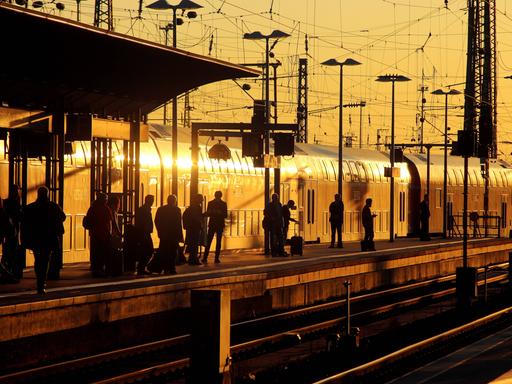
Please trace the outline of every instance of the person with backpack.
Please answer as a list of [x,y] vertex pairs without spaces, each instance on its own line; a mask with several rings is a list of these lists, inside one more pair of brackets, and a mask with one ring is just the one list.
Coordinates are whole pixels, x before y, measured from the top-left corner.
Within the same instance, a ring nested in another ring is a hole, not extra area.
[[101,277],[105,276],[105,271],[106,263],[110,256],[111,247],[110,242],[112,230],[112,213],[110,209],[107,205],[107,196],[104,192],[99,192],[96,199],[92,204],[83,220],[83,227],[89,231],[90,241],[90,257],[91,269],[93,277]]
[[191,204],[188,208],[186,208],[183,214],[183,225],[186,231],[186,243],[188,247],[189,255],[188,263],[191,265],[201,265],[198,255],[199,244],[203,233],[203,224],[204,218],[202,210],[203,195],[199,194],[192,199]]
[[182,218],[181,210],[177,205],[177,199],[175,195],[169,195],[167,199],[167,204],[158,208],[155,217],[155,225],[160,242],[158,251],[149,262],[147,268],[149,272],[153,272],[160,273],[163,268],[164,273],[171,274],[176,274],[176,261],[179,243],[183,241]]
[[264,216],[263,225],[265,229],[269,231],[270,239],[270,248],[272,257],[284,257],[289,255],[284,251],[283,231],[284,225],[282,204],[280,203],[278,194],[274,193],[271,197],[271,201],[266,206],[264,210]]

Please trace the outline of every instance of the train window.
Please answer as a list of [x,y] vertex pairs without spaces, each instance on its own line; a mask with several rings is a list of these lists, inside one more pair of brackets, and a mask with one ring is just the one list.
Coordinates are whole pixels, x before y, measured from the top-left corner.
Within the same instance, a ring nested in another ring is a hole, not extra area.
[[73,221],[73,217],[70,215],[66,215],[66,218],[63,224],[64,224],[65,231],[63,235],[63,240],[62,247],[63,251],[69,251],[72,249],[72,245],[73,225],[72,227]]
[[74,249],[77,250],[84,250],[86,249],[86,245],[87,235],[86,231],[82,224],[85,214],[77,214],[79,215],[75,215],[74,226]]
[[499,186],[497,176],[496,178],[496,174],[494,170],[490,170],[489,172],[490,176],[491,183],[492,183],[491,185],[496,187]]
[[324,181],[325,180],[329,180],[329,176],[327,168],[325,162],[325,160],[321,159],[318,161],[320,162],[323,176]]
[[502,202],[501,205],[501,226],[502,228],[506,228],[507,224],[507,204],[506,202]]
[[475,170],[473,170],[473,172],[475,183],[474,185],[478,187],[480,184],[480,174]]
[[474,174],[472,172],[468,172],[468,181],[470,186],[475,186]]
[[342,163],[343,179],[345,181],[351,181],[351,172],[347,161],[344,160]]
[[334,161],[330,160],[327,161],[330,163],[330,164],[332,168],[334,176],[334,180],[337,180],[337,172],[338,174],[337,163],[335,167]]
[[307,223],[310,224],[311,222],[311,191],[309,188],[307,191]]
[[350,161],[352,162],[349,162],[350,167],[351,165],[352,181],[359,182],[363,181],[362,180],[362,175],[360,172],[360,170],[357,162]]
[[312,220],[311,220],[313,224],[315,221],[315,190],[312,190]]
[[453,185],[458,185],[462,184],[458,174],[457,169],[452,169],[452,170],[454,177],[453,181],[454,181]]
[[442,189],[440,188],[436,188],[435,191],[435,208],[441,208],[442,206]]
[[508,185],[505,175],[505,173],[501,170],[497,172],[500,176],[501,184],[502,182],[502,187],[507,187]]
[[354,229],[356,233],[362,232],[361,231],[361,213],[357,211],[355,211],[354,214]]

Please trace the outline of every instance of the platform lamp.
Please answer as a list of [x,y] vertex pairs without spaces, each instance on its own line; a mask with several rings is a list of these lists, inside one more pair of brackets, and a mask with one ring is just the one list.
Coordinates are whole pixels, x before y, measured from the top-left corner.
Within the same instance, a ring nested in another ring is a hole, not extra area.
[[[269,59],[271,50],[279,40],[291,36],[287,33],[279,30],[273,30],[270,34],[265,35],[258,31],[243,34],[243,38],[247,40],[265,40],[265,123],[267,127],[270,122],[270,93],[269,95],[270,70]],[[264,196],[264,207],[270,199],[270,173],[268,167],[265,167]],[[265,129],[264,134],[264,153],[268,155],[270,152],[270,137],[268,129]],[[270,253],[269,242],[269,237],[267,231],[265,231],[264,245],[265,253],[266,255]],[[269,44],[271,39],[275,40],[271,48]]]
[[[462,93],[460,91],[453,89],[448,90],[450,91],[443,91],[442,89],[438,89],[432,92],[433,95],[445,95],[445,116],[444,139],[444,149],[443,188],[443,238],[447,238],[447,202],[447,174],[448,170],[447,165],[447,159],[448,137],[448,96],[453,95],[459,95]],[[430,195],[429,198],[430,201]]]
[[342,62],[340,62],[336,59],[332,58],[325,61],[320,64],[330,66],[339,66],[339,118],[338,125],[339,123],[338,158],[338,194],[340,195],[340,199],[343,200],[342,188],[343,172],[343,67],[347,65],[347,66],[351,66],[360,65],[361,63],[353,59],[349,58]]
[[394,74],[388,74],[382,75],[377,77],[376,81],[383,82],[392,82],[392,100],[391,123],[391,138],[390,161],[391,168],[390,171],[390,229],[390,242],[394,242],[394,174],[393,174],[395,158],[395,82],[404,82],[412,80],[402,75]]
[[[176,5],[171,5],[165,0],[158,0],[145,7],[147,8],[157,10],[164,10],[171,9],[173,13],[173,17],[172,22],[166,27],[173,30],[173,48],[176,48],[177,42],[177,26],[182,25],[183,23],[183,19],[177,17],[177,11],[180,10],[184,12],[188,10],[187,17],[191,19],[197,17],[197,13],[192,10],[203,8],[202,6],[190,0],[182,0]],[[171,188],[172,194],[178,196],[178,170],[177,166],[178,150],[178,141],[177,134],[178,130],[177,125],[177,99],[175,96],[172,100],[172,130],[171,134],[172,138],[172,175]]]

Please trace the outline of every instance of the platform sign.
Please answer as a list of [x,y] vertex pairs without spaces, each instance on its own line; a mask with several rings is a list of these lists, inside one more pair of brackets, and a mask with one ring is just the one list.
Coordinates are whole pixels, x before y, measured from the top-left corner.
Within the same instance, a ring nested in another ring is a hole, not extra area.
[[399,167],[395,167],[391,168],[392,167],[385,167],[384,170],[384,176],[386,177],[390,177],[399,178],[401,174],[401,170]]

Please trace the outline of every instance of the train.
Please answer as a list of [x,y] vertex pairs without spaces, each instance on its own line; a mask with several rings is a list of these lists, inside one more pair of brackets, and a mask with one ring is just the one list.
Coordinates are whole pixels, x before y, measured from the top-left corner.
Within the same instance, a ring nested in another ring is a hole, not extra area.
[[[390,235],[390,183],[384,169],[389,166],[389,151],[344,147],[343,152],[343,200],[345,206],[343,232],[344,241],[357,241],[363,238],[361,212],[367,198],[373,198],[372,211],[377,215],[375,219],[375,239],[395,237],[417,236],[419,232],[419,203],[429,189],[430,217],[430,233],[439,234],[443,232],[443,154],[431,154],[429,167],[426,155],[421,153],[405,153],[395,165],[400,171],[395,179],[394,206],[394,233]],[[215,191],[220,190],[229,208],[222,249],[258,248],[263,246],[264,169],[254,166],[252,158],[242,156],[242,141],[235,137],[223,142],[230,148],[232,157],[228,160],[208,159],[208,149],[218,141],[212,138],[201,138],[198,166],[199,170],[198,192],[203,195],[206,202],[212,199]],[[330,242],[329,205],[333,200],[338,188],[338,147],[318,144],[295,143],[295,155],[281,158],[280,201],[284,203],[294,199],[297,209],[291,212],[299,224],[290,228],[290,235],[301,235],[306,243]],[[68,154],[65,159],[64,210],[67,216],[63,241],[64,263],[89,261],[88,236],[81,223],[90,203],[90,142],[75,142],[73,153]],[[171,192],[171,141],[168,127],[150,123],[150,141],[140,144],[140,205],[147,194],[155,195],[153,214]],[[512,166],[503,160],[494,160],[490,163],[488,190],[489,200],[488,215],[496,218],[498,224],[497,235],[506,236],[512,227],[512,214],[508,208],[511,202]],[[459,227],[453,218],[461,216],[463,208],[463,158],[448,155],[447,190],[446,203],[450,218],[450,233],[457,235]],[[183,209],[189,204],[191,175],[190,130],[180,128],[178,134],[178,205]],[[484,212],[484,180],[479,159],[469,158],[468,209],[482,216]],[[28,170],[28,203],[35,199],[36,189],[45,182],[44,159],[29,159]],[[114,142],[112,155],[113,193],[122,192],[122,171],[123,155],[120,143]],[[5,143],[0,148],[0,197],[7,197],[8,163]],[[271,169],[271,191],[274,189]],[[427,172],[430,176],[427,189]],[[153,233],[155,244],[159,241]]]

